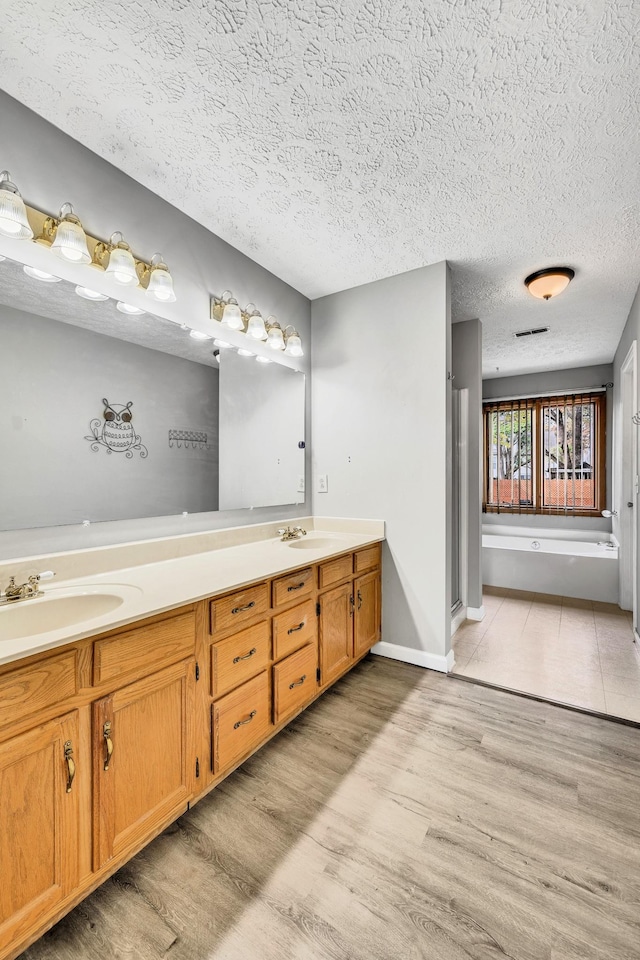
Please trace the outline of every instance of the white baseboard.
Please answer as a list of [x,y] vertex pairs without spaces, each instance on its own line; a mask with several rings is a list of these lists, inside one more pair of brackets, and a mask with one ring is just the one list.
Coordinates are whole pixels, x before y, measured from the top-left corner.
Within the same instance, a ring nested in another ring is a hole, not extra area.
[[640,636],[634,627],[634,641],[640,644]]
[[459,628],[464,622],[467,617],[467,607],[461,606],[456,612],[452,618],[451,625],[451,636],[453,636]]
[[481,606],[477,608],[471,607],[467,607],[467,619],[475,621],[482,621],[485,615],[485,611],[484,606]]
[[425,651],[398,645],[382,641],[375,645],[371,650],[373,654],[445,673],[450,672],[454,663],[454,654],[452,649],[446,656],[433,654]]

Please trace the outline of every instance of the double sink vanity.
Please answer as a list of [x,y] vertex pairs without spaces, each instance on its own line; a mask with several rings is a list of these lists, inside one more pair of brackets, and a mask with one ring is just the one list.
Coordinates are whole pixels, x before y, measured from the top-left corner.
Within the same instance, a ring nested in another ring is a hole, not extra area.
[[[275,734],[346,672],[380,639],[382,522],[301,519],[305,532],[289,537],[274,523],[40,558],[40,562],[55,571],[55,580],[42,579],[42,596],[0,605],[0,857],[3,879],[0,895],[0,960],[14,957]],[[20,584],[34,569],[0,569],[2,587],[13,573]]]

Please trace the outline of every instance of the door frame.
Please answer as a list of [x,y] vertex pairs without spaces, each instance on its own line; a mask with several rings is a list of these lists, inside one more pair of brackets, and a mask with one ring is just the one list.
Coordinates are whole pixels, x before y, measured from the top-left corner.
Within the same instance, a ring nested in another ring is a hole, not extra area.
[[637,552],[638,448],[637,427],[633,420],[637,406],[637,341],[633,340],[621,368],[621,423],[619,435],[622,449],[620,482],[616,486],[620,499],[618,506],[617,530],[620,546],[620,588],[619,601],[621,608],[633,610],[633,626],[637,630],[637,609],[638,599],[637,570]]

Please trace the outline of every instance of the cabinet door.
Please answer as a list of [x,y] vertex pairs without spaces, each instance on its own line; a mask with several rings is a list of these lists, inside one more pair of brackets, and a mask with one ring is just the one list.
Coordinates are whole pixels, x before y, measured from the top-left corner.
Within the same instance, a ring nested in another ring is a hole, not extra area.
[[352,626],[353,608],[352,585],[346,584],[324,594],[319,598],[320,606],[319,628],[320,632],[320,654],[321,686],[326,685],[346,669],[353,658],[353,637]]
[[135,849],[185,809],[194,789],[196,772],[196,757],[193,742],[192,718],[194,713],[195,661],[191,659],[177,664],[121,689],[94,705],[94,869]]
[[78,788],[71,776],[76,762],[81,762],[77,756],[78,732],[78,713],[72,712],[0,745],[0,954],[5,955],[5,949],[53,911],[59,902],[72,892],[78,881]]
[[380,596],[381,592],[380,575],[379,571],[375,571],[354,580],[355,613],[354,618],[354,656],[358,658],[368,651],[380,638]]

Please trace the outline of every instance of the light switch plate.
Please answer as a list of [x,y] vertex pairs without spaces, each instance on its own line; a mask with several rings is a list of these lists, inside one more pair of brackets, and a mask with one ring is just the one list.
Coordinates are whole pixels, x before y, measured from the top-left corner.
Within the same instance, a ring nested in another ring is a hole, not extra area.
[[317,493],[324,493],[328,492],[328,474],[323,474],[317,476]]
[[298,475],[297,488],[296,493],[305,493],[305,479],[304,475]]

